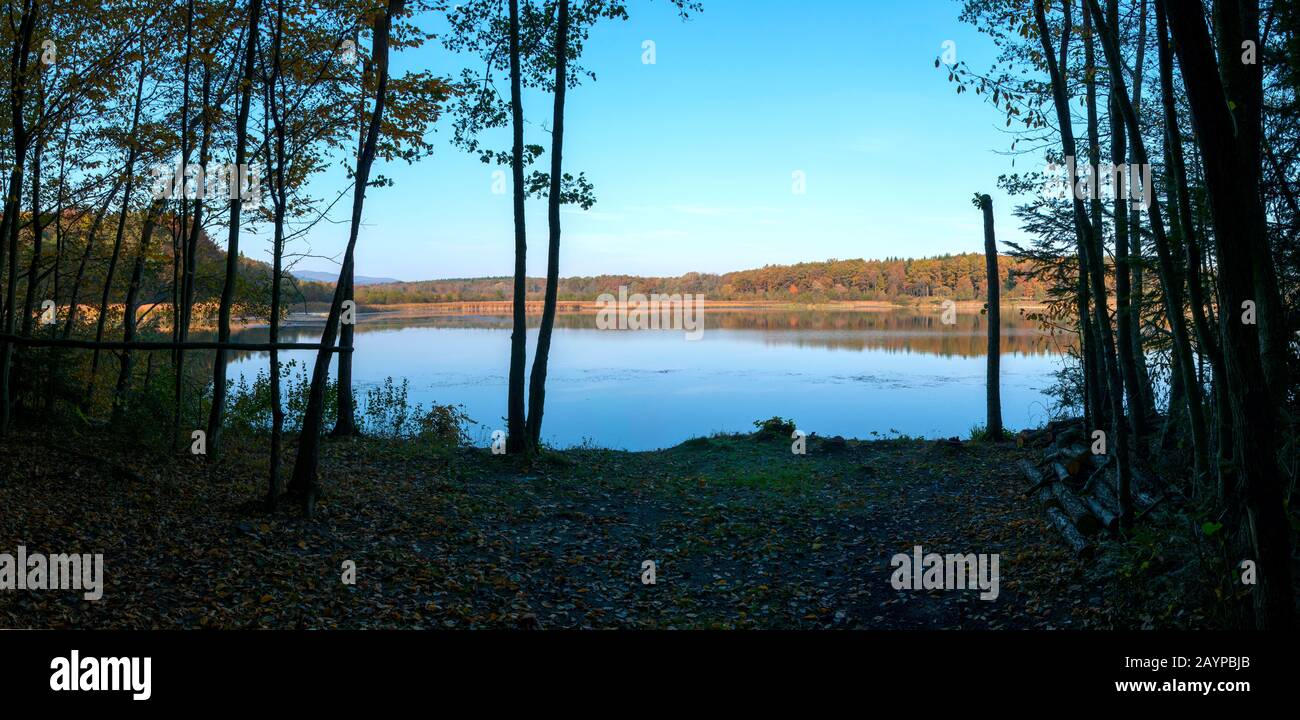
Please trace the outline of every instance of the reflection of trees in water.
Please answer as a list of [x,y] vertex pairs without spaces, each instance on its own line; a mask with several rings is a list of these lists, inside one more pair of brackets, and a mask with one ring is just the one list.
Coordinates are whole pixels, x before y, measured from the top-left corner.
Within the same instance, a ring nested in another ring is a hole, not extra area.
[[[924,312],[906,309],[887,311],[711,309],[705,312],[705,330],[735,331],[731,337],[742,340],[750,339],[770,345],[857,350],[878,349],[949,356],[980,357],[987,351],[986,316],[978,314],[957,314],[954,325],[943,324],[940,311]],[[511,329],[511,317],[504,315],[441,315],[425,317],[399,316],[363,317],[356,327],[357,333],[381,332],[407,328]],[[1013,312],[1002,314],[1002,348],[1004,354],[1044,355],[1058,354],[1073,346],[1075,337],[1069,334],[1049,334]],[[594,311],[560,313],[555,320],[558,328],[596,331]],[[321,325],[299,324],[281,328],[282,342],[319,342]],[[251,328],[238,333],[237,341],[262,342],[269,340],[267,328]],[[269,353],[238,353],[236,358],[265,358]],[[539,317],[528,316],[529,328],[537,327]],[[679,329],[658,332],[683,332]]]

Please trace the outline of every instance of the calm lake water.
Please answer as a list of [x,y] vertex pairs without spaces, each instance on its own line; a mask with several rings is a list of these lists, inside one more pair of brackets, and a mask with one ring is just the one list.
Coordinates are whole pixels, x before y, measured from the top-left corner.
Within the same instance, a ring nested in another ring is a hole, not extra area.
[[[587,442],[603,447],[642,450],[666,447],[716,432],[750,432],[754,421],[778,415],[794,419],[803,432],[859,438],[899,434],[928,437],[966,436],[985,416],[985,317],[959,313],[956,324],[944,325],[937,314],[912,311],[710,309],[701,339],[690,341],[683,330],[597,330],[595,313],[561,314],[557,319],[551,352],[543,435],[547,443],[561,448]],[[367,387],[390,377],[409,380],[411,402],[461,405],[478,424],[470,432],[475,441],[486,446],[493,430],[504,429],[511,319],[491,314],[429,317],[363,317],[356,327],[354,377],[359,401]],[[1004,424],[1015,430],[1044,422],[1051,401],[1040,392],[1051,384],[1064,340],[1043,334],[1013,310],[1004,308],[1001,368]],[[251,379],[269,362],[266,352],[240,356],[232,366],[230,376]],[[308,323],[283,328],[284,342],[318,342],[322,325]],[[266,341],[265,328],[238,332],[236,341]],[[311,366],[313,351],[290,351],[281,356]],[[531,370],[538,318],[530,318],[528,366]]]

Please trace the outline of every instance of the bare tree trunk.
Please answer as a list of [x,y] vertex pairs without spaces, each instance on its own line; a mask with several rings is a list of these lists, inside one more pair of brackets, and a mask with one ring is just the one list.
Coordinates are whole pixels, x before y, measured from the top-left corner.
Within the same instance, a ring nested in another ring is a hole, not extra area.
[[1000,294],[997,252],[991,196],[984,194],[979,197],[980,207],[983,215],[987,286],[987,315],[988,319],[987,342],[986,398],[987,404],[986,437],[993,441],[1001,441],[1004,434],[1000,404]]
[[530,382],[528,402],[527,431],[530,449],[535,450],[540,447],[542,419],[544,411],[545,385],[552,334],[556,311],[559,277],[559,257],[561,236],[562,164],[564,129],[564,114],[567,78],[567,64],[569,20],[569,0],[559,0],[555,53],[555,89],[553,117],[550,183],[548,199],[549,238],[547,280],[544,305],[537,346]]
[[[180,169],[182,186],[173,190],[178,194],[179,223],[173,227],[173,302],[172,335],[173,341],[178,343],[183,340],[183,314],[187,312],[185,292],[189,252],[187,240],[189,213],[189,200],[186,196],[184,179],[191,149],[189,142],[190,123],[191,61],[193,49],[193,22],[194,0],[186,0],[186,15],[185,51],[183,61],[183,77],[180,137]],[[181,399],[184,374],[184,352],[178,349],[172,352],[173,376],[173,408],[171,450],[176,452],[180,431]]]
[[[338,376],[337,381],[338,394],[335,425],[331,433],[331,437],[354,437],[360,434],[355,418],[355,400],[353,390],[352,352],[344,352],[339,354],[337,361]],[[364,79],[371,71],[369,60],[363,67],[360,85],[363,89],[359,98],[358,115],[357,158],[363,153],[367,134],[367,128],[365,122],[365,106]],[[339,336],[339,346],[350,350],[354,347],[355,329],[355,316],[352,322],[345,322],[341,324]],[[344,302],[352,302],[355,311],[354,289],[355,273],[354,267],[340,280],[344,285]]]
[[525,414],[526,319],[526,239],[524,165],[524,123],[522,105],[519,0],[509,0],[511,100],[511,119],[513,135],[512,153],[513,205],[515,240],[515,261],[512,306],[513,319],[509,376],[507,419],[507,451],[513,454],[527,451],[529,447]]
[[[1126,267],[1130,277],[1130,343],[1133,350],[1132,356],[1145,414],[1152,413],[1154,406],[1154,393],[1147,365],[1142,332],[1144,292],[1144,254],[1142,234],[1142,216],[1139,209],[1133,208],[1129,212],[1128,231],[1129,242],[1127,248],[1130,259]],[[1139,0],[1139,33],[1134,72],[1133,106],[1140,114],[1147,31],[1147,0]],[[1129,162],[1134,162],[1130,152]],[[1112,25],[1118,28],[1118,21]]]
[[1165,116],[1166,162],[1176,192],[1177,206],[1176,221],[1185,251],[1186,279],[1198,349],[1210,362],[1215,391],[1214,398],[1218,413],[1219,442],[1216,462],[1212,464],[1218,479],[1216,486],[1220,502],[1228,498],[1224,471],[1231,441],[1230,434],[1224,434],[1231,428],[1231,414],[1224,391],[1227,387],[1222,350],[1206,315],[1201,269],[1202,255],[1192,216],[1191,198],[1183,158],[1182,137],[1178,125],[1173,74],[1173,58],[1163,2],[1156,3],[1159,66],[1162,104]]
[[404,0],[388,0],[387,11],[376,16],[372,30],[373,58],[377,75],[375,101],[363,151],[357,162],[350,232],[342,267],[322,336],[321,346],[315,362],[289,493],[301,501],[304,513],[308,517],[312,516],[318,491],[317,472],[325,390],[330,358],[338,331],[345,292],[343,279],[352,271],[363,206],[386,104],[389,63],[389,34],[393,17],[401,13]]
[[[1139,362],[1133,340],[1131,286],[1129,255],[1129,202],[1116,186],[1113,202],[1113,213],[1115,230],[1116,314],[1119,360],[1123,378],[1131,423],[1139,456],[1145,455],[1146,441],[1149,432],[1145,397],[1139,380],[1137,368]],[[1119,166],[1126,162],[1126,134],[1116,96],[1116,86],[1112,82],[1109,100],[1109,119],[1112,138],[1110,155],[1112,166]],[[1118,0],[1109,0],[1108,11],[1117,22],[1118,16]],[[1092,43],[1088,44],[1089,63],[1092,63]],[[1111,24],[1117,31],[1117,24]]]
[[[267,132],[268,158],[272,141],[275,153],[275,170],[272,176],[271,192],[274,208],[274,229],[271,306],[269,333],[269,342],[274,344],[279,342],[280,320],[282,309],[282,266],[285,243],[284,229],[287,203],[285,170],[286,150],[285,118],[281,115],[278,95],[282,69],[282,46],[284,15],[283,1],[276,4],[277,14],[273,40],[271,80],[266,92],[268,114],[274,122],[274,136]],[[272,410],[271,446],[266,503],[269,510],[275,510],[282,492],[281,461],[283,438],[284,413],[281,394],[281,370],[278,350],[270,350],[270,386]]]
[[[131,196],[134,189],[135,173],[135,165],[140,153],[140,145],[136,140],[141,112],[144,82],[146,74],[147,62],[143,53],[143,33],[141,33],[142,56],[134,102],[133,117],[130,135],[132,139],[126,163],[125,176],[125,186],[121,208],[119,214],[113,249],[111,254],[102,292],[96,326],[95,342],[102,341],[112,287],[129,213]],[[97,348],[92,354],[92,361],[89,380],[83,403],[88,407],[93,401],[100,352]]]
[[[123,342],[133,342],[136,338],[140,286],[142,281],[144,267],[156,224],[164,209],[165,199],[158,199],[153,202],[147,213],[138,250],[125,300],[123,325],[124,329]],[[119,375],[115,389],[112,416],[115,422],[121,420],[126,407],[134,356],[131,350],[127,349],[122,352]]]
[[[43,252],[43,231],[41,212],[42,160],[44,146],[43,131],[34,138],[32,165],[32,226],[33,239],[32,254],[27,273],[27,285],[24,297],[21,333],[25,336],[31,336],[33,325],[33,311],[39,286],[41,259]],[[42,116],[44,111],[44,102],[43,91],[39,76],[37,77],[38,117]]]
[[[239,244],[243,201],[241,184],[237,178],[246,161],[247,128],[259,34],[262,0],[251,0],[244,63],[235,131],[235,160],[234,177],[228,187],[240,192],[230,200],[229,232],[226,253],[226,270],[218,313],[218,342],[228,342],[231,334],[230,324],[234,290],[239,264]],[[225,403],[227,372],[227,354],[225,349],[217,349],[214,363],[213,396],[207,427],[207,460],[214,462],[220,458]]]
[[[1082,199],[1073,191],[1072,201],[1077,237],[1088,273],[1098,335],[1100,340],[1101,370],[1105,372],[1112,433],[1119,481],[1121,529],[1131,522],[1132,507],[1129,487],[1131,475],[1127,430],[1123,412],[1122,383],[1117,365],[1115,345],[1107,314],[1107,294],[1105,286],[1099,232],[1090,222]],[[1052,80],[1054,104],[1058,120],[1065,157],[1077,157],[1064,77],[1071,29],[1071,3],[1066,1],[1060,63],[1054,58],[1048,26],[1044,15],[1043,0],[1035,0],[1034,9],[1041,42]]]
[[[0,227],[0,237],[8,235],[8,275],[5,295],[4,326],[6,334],[12,335],[15,329],[19,225],[19,200],[23,186],[23,170],[29,138],[24,119],[25,101],[25,77],[29,64],[32,39],[39,12],[39,4],[30,0],[26,0],[12,50],[10,69],[11,86],[10,93],[11,127],[14,157],[4,210],[3,223]],[[0,346],[0,434],[7,433],[11,422],[11,377],[13,345],[4,341]]]
[[[205,204],[201,195],[195,199],[193,219],[190,224],[185,253],[185,265],[183,272],[181,316],[177,334],[181,344],[187,341],[192,319],[196,287],[197,257],[198,242],[202,232],[203,213]],[[199,157],[199,167],[205,167],[209,160],[213,122],[210,112],[211,84],[211,69],[205,62],[202,96],[202,124]],[[174,429],[179,430],[180,417],[182,404],[185,352],[183,348],[177,350],[177,371],[174,390]]]

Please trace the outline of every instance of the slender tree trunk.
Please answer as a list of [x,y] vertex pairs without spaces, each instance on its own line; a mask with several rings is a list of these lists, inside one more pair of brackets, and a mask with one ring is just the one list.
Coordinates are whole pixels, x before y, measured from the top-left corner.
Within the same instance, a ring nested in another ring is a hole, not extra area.
[[[277,5],[276,23],[274,32],[271,83],[267,90],[268,112],[274,122],[274,135],[266,133],[268,145],[273,142],[275,154],[275,170],[272,176],[272,196],[274,207],[274,229],[271,307],[269,341],[273,344],[279,343],[283,269],[282,265],[285,242],[284,230],[287,204],[285,171],[286,155],[286,131],[279,104],[279,85],[282,75],[282,46],[284,15],[284,4],[282,0]],[[266,502],[269,510],[275,511],[282,491],[282,479],[281,475],[284,415],[281,393],[281,370],[278,350],[273,348],[270,352],[270,384],[272,411],[271,446],[267,495]]]
[[1162,104],[1165,116],[1166,164],[1176,192],[1176,222],[1185,252],[1186,278],[1194,328],[1200,353],[1209,360],[1215,389],[1214,399],[1218,414],[1219,435],[1217,461],[1213,465],[1218,481],[1215,486],[1221,502],[1227,498],[1224,469],[1230,448],[1230,436],[1223,433],[1231,428],[1231,414],[1224,391],[1228,382],[1224,374],[1223,353],[1206,314],[1201,268],[1203,260],[1198,237],[1192,217],[1192,204],[1183,158],[1182,137],[1178,124],[1173,73],[1172,39],[1169,35],[1163,2],[1156,2],[1159,68]]
[[[135,178],[135,165],[140,153],[140,144],[136,140],[141,112],[144,82],[147,64],[143,54],[143,32],[141,38],[142,58],[135,96],[130,138],[132,138],[125,169],[125,185],[122,204],[119,214],[114,243],[102,291],[96,326],[95,342],[102,341],[107,315],[112,286],[120,254],[130,208],[130,204]],[[93,402],[100,353],[97,348],[92,354],[92,361],[89,381],[83,402],[88,408]]]
[[527,244],[526,239],[524,165],[524,122],[522,106],[519,0],[509,0],[510,51],[511,120],[513,135],[512,154],[513,204],[515,243],[515,261],[512,306],[513,319],[509,376],[507,419],[507,452],[514,454],[528,451],[528,441],[525,414],[526,317],[526,258]]
[[[241,184],[237,178],[246,161],[247,128],[258,43],[262,0],[250,0],[248,35],[246,41],[244,65],[235,130],[235,166],[232,170],[234,179],[229,182],[229,187],[240,192],[230,199],[229,233],[226,254],[226,270],[218,313],[218,341],[229,342],[231,332],[230,323],[234,292],[239,266],[239,244],[243,201]],[[217,349],[214,363],[213,396],[207,427],[207,459],[214,462],[220,458],[225,403],[227,372],[227,350]]]
[[[355,420],[355,401],[353,389],[352,352],[343,352],[338,354],[337,365],[338,375],[337,379],[338,397],[336,405],[336,420],[334,429],[331,433],[331,437],[354,437],[361,434]],[[365,121],[365,94],[363,90],[359,99],[358,118],[357,158],[363,153],[367,132]],[[355,314],[351,322],[342,322],[340,329],[339,346],[350,351],[354,347],[355,329]],[[354,287],[355,273],[353,267],[341,281],[344,285],[344,303],[352,302],[355,313]],[[369,60],[362,69],[362,80],[370,73]],[[360,84],[364,88],[364,81]]]
[[[1135,442],[1139,456],[1145,456],[1146,440],[1149,433],[1144,393],[1138,377],[1136,351],[1134,347],[1132,321],[1132,293],[1129,254],[1129,203],[1117,183],[1114,189],[1113,210],[1115,233],[1116,311],[1118,354]],[[1109,100],[1109,119],[1112,138],[1110,159],[1113,168],[1125,164],[1127,138],[1116,95],[1116,86],[1112,82]],[[1118,0],[1109,0],[1108,11],[1113,19],[1112,28],[1118,31]],[[1089,43],[1089,62],[1093,63],[1092,43]]]
[[[183,340],[183,315],[186,311],[185,304],[185,287],[187,280],[188,246],[186,241],[189,217],[189,200],[186,194],[184,180],[190,152],[190,120],[191,62],[193,47],[193,24],[194,0],[186,0],[186,28],[183,64],[182,98],[180,136],[180,164],[181,186],[173,189],[178,196],[179,224],[173,227],[173,262],[174,268],[172,333],[173,341],[179,343]],[[180,430],[181,400],[184,375],[183,351],[178,349],[172,352],[173,376],[173,407],[171,449],[176,452]]]
[[993,441],[1001,441],[1004,435],[1000,403],[1000,293],[997,252],[991,196],[986,194],[980,196],[980,208],[983,215],[986,268],[987,306],[988,327],[987,332],[987,351],[986,396],[987,402],[986,437]]
[[[187,341],[192,319],[196,288],[197,258],[198,242],[202,233],[203,214],[205,202],[200,192],[194,203],[194,210],[185,251],[185,267],[183,271],[182,304],[178,331],[179,343]],[[210,149],[212,138],[212,118],[210,113],[211,83],[211,68],[204,62],[202,101],[202,122],[199,156],[199,164],[201,168],[206,166],[210,158]],[[174,394],[174,421],[178,431],[182,404],[185,353],[184,349],[178,349]]]
[[[1127,429],[1123,414],[1122,383],[1117,365],[1114,340],[1107,314],[1107,297],[1099,232],[1089,221],[1083,200],[1074,191],[1072,201],[1077,237],[1088,273],[1101,355],[1099,371],[1105,373],[1113,442],[1119,481],[1120,521],[1122,529],[1131,523],[1130,466]],[[1054,58],[1048,26],[1044,15],[1043,0],[1035,0],[1034,9],[1041,42],[1051,75],[1054,101],[1065,157],[1078,157],[1071,122],[1065,79],[1071,22],[1071,3],[1066,1],[1060,63]]]
[[1076,296],[1076,313],[1079,319],[1080,352],[1084,382],[1085,425],[1089,427],[1105,426],[1105,420],[1099,374],[1097,370],[1097,349],[1099,345],[1092,319],[1091,302],[1085,258],[1080,245],[1075,253],[1078,272]]
[[[147,213],[139,246],[125,300],[123,325],[124,329],[123,342],[134,342],[137,334],[137,315],[139,304],[139,294],[145,264],[157,221],[165,208],[165,199],[158,199],[153,202]],[[120,421],[126,408],[134,357],[130,348],[122,351],[118,381],[115,389],[112,416],[115,422]]]
[[[40,283],[40,272],[43,249],[43,235],[44,231],[41,214],[42,162],[44,139],[39,135],[34,139],[32,161],[32,256],[30,260],[27,275],[27,284],[22,311],[21,334],[30,337],[33,327],[33,312]],[[38,76],[38,117],[43,114],[43,99]]]
[[[56,193],[56,209],[54,214],[55,248],[52,283],[52,298],[55,304],[56,313],[61,293],[61,268],[65,246],[64,241],[62,220],[65,207],[65,192],[67,176],[67,152],[72,122],[67,122],[64,126],[64,134],[59,156],[59,178]],[[51,362],[47,368],[45,409],[47,413],[53,412],[56,398],[56,389],[55,385],[56,373],[55,363]],[[51,338],[55,337],[58,331],[56,314],[54,322],[50,325],[48,333]]]
[[330,359],[338,331],[345,292],[343,279],[352,271],[363,206],[386,103],[388,76],[389,33],[393,17],[401,13],[404,0],[388,0],[386,12],[376,16],[372,31],[373,55],[377,76],[374,106],[364,147],[357,164],[350,231],[342,267],[322,336],[321,346],[316,359],[289,493],[301,501],[304,513],[309,519],[313,514],[317,492],[317,472],[325,390]]
[[[1127,225],[1129,261],[1126,268],[1130,278],[1130,345],[1132,349],[1132,358],[1139,387],[1144,414],[1150,415],[1154,407],[1154,393],[1147,364],[1142,331],[1143,316],[1144,270],[1144,254],[1142,236],[1142,218],[1140,210],[1133,207],[1130,211]],[[1140,114],[1147,31],[1147,0],[1140,0],[1138,21],[1139,25],[1138,45],[1135,55],[1133,106]],[[1118,28],[1117,20],[1112,26]],[[1130,154],[1129,162],[1134,162]],[[1147,422],[1148,433],[1151,429]]]
[[549,240],[547,278],[543,314],[539,331],[537,347],[529,386],[527,429],[530,448],[534,450],[540,447],[542,419],[544,411],[545,385],[552,334],[556,310],[559,279],[559,261],[561,234],[562,164],[564,129],[564,113],[567,79],[567,66],[569,19],[569,0],[559,0],[555,54],[555,78],[550,183],[548,201]]
[[[8,275],[5,295],[4,326],[6,334],[12,335],[15,330],[19,225],[19,199],[23,186],[23,171],[29,139],[24,119],[26,75],[30,59],[31,45],[40,5],[32,0],[27,0],[24,4],[19,27],[12,48],[10,67],[10,95],[11,127],[14,156],[4,211],[3,223],[0,228],[7,231],[8,247]],[[0,346],[0,434],[6,434],[11,424],[11,376],[13,345],[4,341]],[[0,237],[7,233],[0,232]]]

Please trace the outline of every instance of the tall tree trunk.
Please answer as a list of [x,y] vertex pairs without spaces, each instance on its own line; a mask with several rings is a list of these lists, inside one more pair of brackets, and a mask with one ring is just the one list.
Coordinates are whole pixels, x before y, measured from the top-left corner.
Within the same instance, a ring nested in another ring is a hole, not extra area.
[[1156,7],[1159,69],[1161,85],[1161,99],[1165,117],[1166,163],[1176,194],[1176,222],[1185,252],[1186,279],[1193,323],[1199,351],[1209,360],[1215,389],[1214,399],[1218,414],[1219,437],[1217,459],[1213,466],[1217,475],[1216,491],[1220,501],[1226,500],[1228,490],[1224,471],[1230,448],[1230,442],[1231,414],[1224,391],[1227,384],[1224,368],[1222,350],[1205,311],[1205,301],[1201,271],[1202,253],[1192,215],[1192,202],[1183,158],[1182,136],[1179,130],[1173,74],[1172,38],[1168,34],[1166,15],[1163,2],[1158,0]]
[[[142,107],[143,87],[147,69],[147,62],[143,50],[144,35],[142,31],[141,36],[141,65],[136,88],[128,154],[125,171],[125,185],[122,204],[119,214],[114,243],[102,291],[96,326],[95,343],[102,342],[114,277],[119,259],[130,208],[130,203],[135,181],[135,165],[140,153],[140,143],[136,140]],[[83,403],[88,407],[93,402],[100,352],[97,347],[92,354],[92,361],[89,380]]]
[[289,493],[301,500],[304,513],[308,518],[313,515],[317,491],[317,472],[325,390],[330,359],[338,331],[345,291],[343,279],[352,271],[355,247],[360,225],[365,195],[375,154],[386,102],[389,65],[389,35],[392,19],[401,12],[405,0],[388,0],[386,12],[376,15],[372,32],[373,55],[377,76],[374,107],[366,137],[365,145],[357,164],[350,231],[339,280],[336,286],[314,367]]
[[[1179,366],[1184,386],[1185,402],[1192,438],[1195,474],[1199,481],[1208,471],[1207,436],[1203,402],[1203,392],[1196,373],[1187,330],[1182,288],[1182,276],[1177,267],[1165,233],[1159,194],[1152,189],[1148,214],[1157,253],[1159,273],[1163,291],[1166,316],[1173,340],[1172,349],[1174,360]],[[1136,113],[1130,101],[1126,87],[1116,34],[1105,25],[1098,0],[1086,0],[1092,15],[1100,28],[1113,86],[1119,91],[1114,94],[1132,139],[1133,154],[1139,166],[1149,164],[1149,158]]]
[[[355,420],[355,401],[353,389],[352,352],[355,335],[355,269],[353,268],[340,280],[344,285],[344,302],[353,302],[354,316],[351,322],[342,323],[340,329],[339,346],[344,350],[337,355],[337,386],[338,390],[335,427],[331,433],[331,437],[354,437],[361,434]],[[364,79],[371,71],[368,60],[363,66],[361,87],[363,88],[359,99],[358,116],[357,158],[363,153],[367,134],[367,128],[365,122],[365,106]]]
[[524,123],[522,105],[519,0],[509,0],[509,38],[511,95],[512,153],[513,206],[515,242],[515,262],[513,283],[511,348],[508,387],[507,430],[507,452],[514,454],[527,451],[529,447],[525,415],[526,319],[526,236],[524,168]]
[[285,121],[279,105],[279,86],[282,76],[282,46],[284,15],[284,2],[277,2],[277,13],[273,39],[271,83],[266,92],[268,114],[274,122],[274,134],[266,133],[268,144],[273,142],[275,154],[275,170],[272,176],[273,221],[274,225],[271,308],[269,340],[273,348],[270,352],[270,386],[272,410],[271,447],[266,501],[268,509],[275,510],[282,490],[281,474],[284,415],[281,393],[281,370],[278,350],[273,347],[279,342],[282,299],[283,256],[285,244],[284,230],[287,204],[285,171],[286,155],[286,138]]
[[[1258,48],[1258,4],[1223,0],[1216,16],[1229,43],[1235,42],[1236,49],[1224,57],[1227,68],[1219,68],[1205,22],[1204,8],[1201,2],[1182,1],[1165,7],[1185,85],[1202,160],[1216,242],[1217,276],[1220,298],[1219,320],[1234,432],[1233,460],[1238,477],[1239,495],[1245,510],[1245,531],[1258,572],[1254,593],[1255,621],[1258,628],[1293,629],[1295,617],[1289,525],[1283,504],[1282,485],[1277,459],[1277,410],[1266,369],[1264,328],[1243,322],[1242,309],[1249,300],[1263,310],[1264,296],[1274,291],[1261,278],[1259,262],[1272,263],[1263,206],[1260,197],[1259,135],[1252,126],[1252,115],[1258,115],[1262,78],[1258,64],[1236,68],[1242,41],[1253,40]],[[1280,299],[1272,298],[1268,304],[1280,304]],[[1253,111],[1243,106],[1255,101]]]
[[[1120,521],[1122,529],[1131,522],[1130,459],[1128,452],[1128,435],[1123,413],[1122,382],[1117,365],[1114,339],[1107,314],[1107,294],[1104,279],[1104,258],[1102,254],[1099,231],[1089,221],[1083,201],[1072,188],[1072,202],[1077,238],[1087,270],[1100,345],[1101,360],[1099,370],[1105,373],[1114,450],[1119,479]],[[1043,0],[1035,0],[1034,9],[1041,42],[1051,75],[1054,104],[1059,124],[1063,150],[1066,157],[1078,157],[1071,122],[1065,78],[1071,23],[1071,2],[1066,2],[1060,61],[1059,65],[1053,54],[1049,29],[1044,15]]]
[[[138,325],[136,316],[139,308],[139,294],[146,260],[157,221],[165,208],[165,199],[156,199],[147,212],[139,246],[125,300],[123,325],[124,329],[123,342],[133,342],[136,338]],[[118,380],[115,388],[112,415],[115,422],[121,420],[126,407],[134,356],[131,349],[123,349]]]
[[544,410],[545,384],[552,333],[556,311],[559,276],[559,259],[561,235],[562,170],[569,22],[569,0],[559,0],[558,19],[554,52],[555,60],[555,86],[548,213],[549,236],[547,276],[544,305],[535,357],[530,380],[528,402],[527,431],[530,448],[536,450],[540,445],[542,420]]
[[[1127,250],[1130,258],[1126,268],[1130,278],[1130,344],[1132,348],[1132,358],[1140,389],[1144,414],[1150,414],[1154,407],[1154,392],[1147,365],[1142,330],[1143,315],[1144,271],[1144,255],[1142,237],[1142,218],[1140,209],[1131,208],[1127,225],[1129,242]],[[1147,0],[1140,0],[1138,21],[1139,25],[1138,46],[1135,53],[1133,105],[1140,115],[1147,32]],[[1118,28],[1118,21],[1112,25]],[[1130,154],[1129,161],[1134,162]]]
[[[173,342],[182,343],[182,316],[187,310],[185,306],[185,286],[187,282],[188,245],[186,241],[189,217],[189,201],[185,194],[184,179],[190,152],[190,123],[191,61],[193,49],[193,24],[194,0],[186,0],[186,15],[185,48],[183,59],[182,102],[180,122],[180,159],[181,187],[173,189],[178,195],[179,223],[173,226],[173,263],[174,267],[172,332]],[[181,401],[184,373],[184,352],[179,347],[172,352],[173,375],[173,408],[171,446],[172,451],[176,452],[180,431]]]
[[[5,203],[3,220],[0,224],[0,238],[7,234],[8,244],[8,275],[5,294],[4,315],[4,331],[11,336],[15,330],[19,224],[19,201],[23,186],[23,170],[29,138],[24,119],[26,74],[28,70],[32,40],[40,6],[32,0],[26,0],[12,48],[10,64],[10,94],[11,128],[14,158]],[[7,433],[11,422],[11,377],[13,347],[8,341],[0,343],[0,434]]]
[[[185,265],[183,272],[181,315],[177,334],[180,342],[187,341],[192,321],[196,284],[198,242],[202,233],[203,214],[205,202],[200,193],[194,202],[194,210],[185,251]],[[199,166],[205,168],[210,158],[213,127],[210,104],[211,92],[211,69],[205,61],[203,75],[201,136],[199,154]],[[184,349],[178,349],[174,393],[174,430],[179,430],[182,403],[185,354]]]
[[[27,283],[22,312],[21,335],[30,336],[33,326],[33,311],[39,286],[41,262],[43,251],[43,228],[41,214],[42,160],[44,145],[43,130],[34,138],[32,161],[32,256],[30,260],[27,275]],[[43,115],[44,100],[39,75],[37,79],[38,117]]]
[[[1114,189],[1113,210],[1115,234],[1116,311],[1118,354],[1134,437],[1139,456],[1144,456],[1149,432],[1145,399],[1137,368],[1140,361],[1134,346],[1134,334],[1132,324],[1132,292],[1129,256],[1129,203],[1117,183]],[[1116,94],[1117,87],[1112,82],[1108,105],[1110,129],[1112,137],[1110,160],[1113,168],[1126,163],[1127,138]],[[1118,33],[1118,0],[1110,0],[1108,6],[1113,28]],[[1089,43],[1089,62],[1093,64],[1091,44]],[[1095,64],[1092,75],[1095,77]]]
[[[234,291],[239,265],[239,243],[243,202],[241,183],[238,178],[246,160],[247,128],[258,43],[262,0],[251,0],[244,63],[235,131],[235,165],[229,187],[239,193],[230,199],[229,232],[226,253],[226,272],[218,312],[218,342],[227,343],[231,333],[230,323]],[[220,456],[225,403],[227,372],[227,350],[222,347],[217,349],[214,362],[213,397],[207,427],[207,459],[216,462]]]
[[986,417],[986,437],[993,441],[1001,441],[1004,433],[1000,405],[1000,294],[997,252],[991,196],[984,194],[979,197],[980,208],[983,215],[986,268],[987,306],[988,327],[987,332],[987,356],[986,389],[987,410]]

